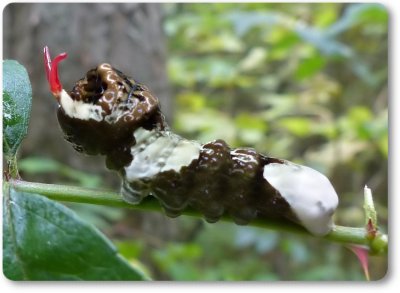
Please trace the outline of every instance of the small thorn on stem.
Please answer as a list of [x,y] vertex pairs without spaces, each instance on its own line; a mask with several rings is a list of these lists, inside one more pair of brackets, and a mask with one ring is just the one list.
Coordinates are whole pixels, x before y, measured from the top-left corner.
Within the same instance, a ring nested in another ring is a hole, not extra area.
[[349,247],[356,255],[364,272],[367,281],[370,281],[369,269],[368,260],[368,249],[364,247],[353,245],[349,246]]
[[58,63],[63,60],[67,57],[67,53],[62,53],[56,56],[52,62],[49,50],[49,49],[46,45],[44,48],[44,63],[45,67],[46,75],[49,85],[51,91],[56,98],[59,99],[59,95],[62,89],[62,85],[59,80],[58,71]]

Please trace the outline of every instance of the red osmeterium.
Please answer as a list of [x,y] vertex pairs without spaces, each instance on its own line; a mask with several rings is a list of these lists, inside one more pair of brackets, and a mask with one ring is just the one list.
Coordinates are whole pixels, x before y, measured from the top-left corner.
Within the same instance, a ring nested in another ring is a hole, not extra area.
[[50,55],[49,50],[47,46],[45,46],[44,49],[44,62],[46,74],[47,79],[49,83],[50,89],[54,96],[58,97],[62,89],[62,86],[59,80],[58,73],[58,63],[67,57],[67,53],[62,53],[56,56],[54,60],[52,62]]

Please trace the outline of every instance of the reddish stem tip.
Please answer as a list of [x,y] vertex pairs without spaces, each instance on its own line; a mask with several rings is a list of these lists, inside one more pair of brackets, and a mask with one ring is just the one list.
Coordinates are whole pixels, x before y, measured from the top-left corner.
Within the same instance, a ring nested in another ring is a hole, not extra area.
[[62,89],[62,85],[59,80],[58,71],[58,63],[63,60],[67,57],[67,53],[62,53],[56,56],[53,61],[51,59],[49,49],[46,45],[44,48],[44,62],[46,74],[50,89],[54,96],[58,97]]

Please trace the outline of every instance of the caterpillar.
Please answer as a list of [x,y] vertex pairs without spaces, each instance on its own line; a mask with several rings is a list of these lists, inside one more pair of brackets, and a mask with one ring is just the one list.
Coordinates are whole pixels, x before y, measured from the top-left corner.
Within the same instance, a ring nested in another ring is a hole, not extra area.
[[178,217],[187,206],[199,210],[207,222],[216,222],[225,214],[230,215],[236,224],[244,225],[257,218],[289,221],[300,225],[314,235],[323,236],[330,232],[333,226],[333,215],[338,203],[338,197],[330,181],[322,174],[311,168],[261,154],[251,148],[230,148],[225,141],[218,139],[204,144],[186,139],[172,132],[166,122],[157,99],[147,87],[106,63],[101,64],[87,72],[86,76],[78,80],[70,92],[63,89],[58,76],[58,63],[68,56],[65,52],[51,60],[49,49],[44,47],[44,60],[47,79],[51,90],[59,105],[57,117],[65,138],[79,152],[88,154],[105,156],[106,167],[119,173],[122,179],[121,194],[125,201],[132,204],[139,204],[144,197],[151,195],[158,199],[168,217]]

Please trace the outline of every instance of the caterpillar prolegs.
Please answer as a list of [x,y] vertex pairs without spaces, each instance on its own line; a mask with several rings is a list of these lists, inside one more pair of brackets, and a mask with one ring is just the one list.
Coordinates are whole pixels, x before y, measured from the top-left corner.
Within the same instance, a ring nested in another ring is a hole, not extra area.
[[121,193],[125,201],[136,205],[145,197],[151,195],[157,198],[168,216],[177,217],[189,206],[201,212],[208,222],[216,222],[225,214],[230,215],[237,224],[246,224],[257,218],[291,221],[301,225],[314,235],[326,235],[333,227],[332,216],[338,204],[338,197],[329,180],[322,174],[310,168],[261,154],[250,148],[230,148],[225,141],[219,139],[205,144],[185,139],[172,132],[166,123],[157,99],[147,88],[108,64],[104,63],[88,71],[85,77],[79,80],[70,92],[64,91],[58,78],[58,63],[67,56],[64,52],[51,61],[47,46],[44,50],[46,72],[50,87],[59,104],[57,116],[65,137],[77,151],[92,155],[105,155],[107,168],[118,172],[122,179]]

